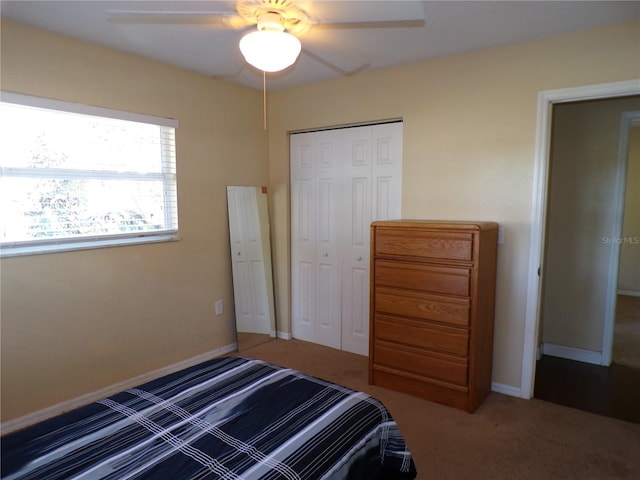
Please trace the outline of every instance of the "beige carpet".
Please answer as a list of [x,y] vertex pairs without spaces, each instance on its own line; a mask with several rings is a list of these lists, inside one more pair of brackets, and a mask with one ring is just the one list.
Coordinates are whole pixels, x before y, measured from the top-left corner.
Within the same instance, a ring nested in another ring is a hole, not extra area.
[[640,478],[640,425],[604,417],[533,399],[528,400],[492,393],[473,415],[427,401],[367,384],[367,359],[361,356],[295,340],[274,340],[243,352],[243,356],[258,358],[283,366],[295,369],[372,394],[385,404],[400,427],[417,465],[419,480],[547,480],[623,480]]
[[640,369],[640,297],[618,295],[617,298],[612,358],[613,363],[624,365]]

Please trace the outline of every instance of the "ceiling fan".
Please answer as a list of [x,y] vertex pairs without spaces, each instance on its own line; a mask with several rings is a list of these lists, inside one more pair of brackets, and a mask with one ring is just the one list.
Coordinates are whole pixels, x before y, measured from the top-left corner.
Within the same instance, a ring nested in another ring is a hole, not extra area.
[[324,22],[314,19],[304,10],[289,0],[239,0],[235,6],[235,11],[161,11],[139,10],[111,10],[107,12],[107,17],[110,22],[118,24],[202,25],[242,30],[255,25],[257,28],[243,35],[238,45],[247,63],[264,72],[278,72],[290,67],[302,52],[309,57],[343,75],[351,75],[367,68],[369,64],[365,63],[346,70],[307,49],[303,49],[299,37],[303,37],[311,30],[347,29],[399,28],[424,27],[424,19],[348,22]]

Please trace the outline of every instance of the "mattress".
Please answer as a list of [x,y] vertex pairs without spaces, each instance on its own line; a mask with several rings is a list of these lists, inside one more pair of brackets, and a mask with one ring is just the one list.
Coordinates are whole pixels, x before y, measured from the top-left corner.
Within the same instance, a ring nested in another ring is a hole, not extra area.
[[242,479],[247,480],[290,479],[294,480],[329,479],[415,479],[416,468],[399,429],[384,405],[372,396],[321,379],[254,359],[239,357],[225,357],[208,361],[125,391],[6,436],[2,438],[1,479]]

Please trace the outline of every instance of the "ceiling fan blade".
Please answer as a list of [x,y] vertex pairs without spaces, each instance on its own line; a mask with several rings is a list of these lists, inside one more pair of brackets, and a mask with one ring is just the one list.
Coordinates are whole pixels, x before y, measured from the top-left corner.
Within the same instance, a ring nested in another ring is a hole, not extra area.
[[305,55],[311,58],[321,64],[344,76],[348,76],[353,75],[370,67],[369,61],[361,64],[355,68],[347,70],[341,68],[333,63],[303,47],[302,51]]
[[350,22],[324,23],[313,23],[313,29],[365,29],[388,28],[416,28],[424,27],[425,23],[424,19],[415,19],[411,20],[400,20],[378,21]]
[[108,21],[115,24],[127,24],[136,25],[140,24],[159,25],[217,25],[234,28],[241,28],[246,27],[249,23],[244,19],[235,13],[229,12],[197,11],[184,12],[174,11],[156,11],[110,10],[106,12]]

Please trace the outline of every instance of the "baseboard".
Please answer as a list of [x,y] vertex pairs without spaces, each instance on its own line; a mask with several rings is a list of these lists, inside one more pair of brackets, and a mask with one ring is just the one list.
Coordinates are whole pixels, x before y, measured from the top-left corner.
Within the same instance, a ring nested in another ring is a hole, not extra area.
[[237,343],[228,345],[162,368],[138,376],[112,385],[102,389],[46,408],[2,423],[0,429],[2,435],[24,428],[28,426],[94,402],[122,391],[145,383],[164,376],[231,352],[237,351]]
[[592,351],[565,346],[546,343],[542,343],[542,352],[543,354],[577,361],[599,365],[602,365],[602,352]]
[[291,333],[278,331],[277,334],[277,338],[281,339],[290,340],[292,339],[292,337]]
[[640,297],[640,292],[636,291],[624,290],[618,290],[617,293],[617,295],[631,296],[636,297]]
[[511,386],[494,382],[492,382],[491,386],[491,390],[494,392],[503,394],[515,397],[522,398],[521,389],[516,387]]

